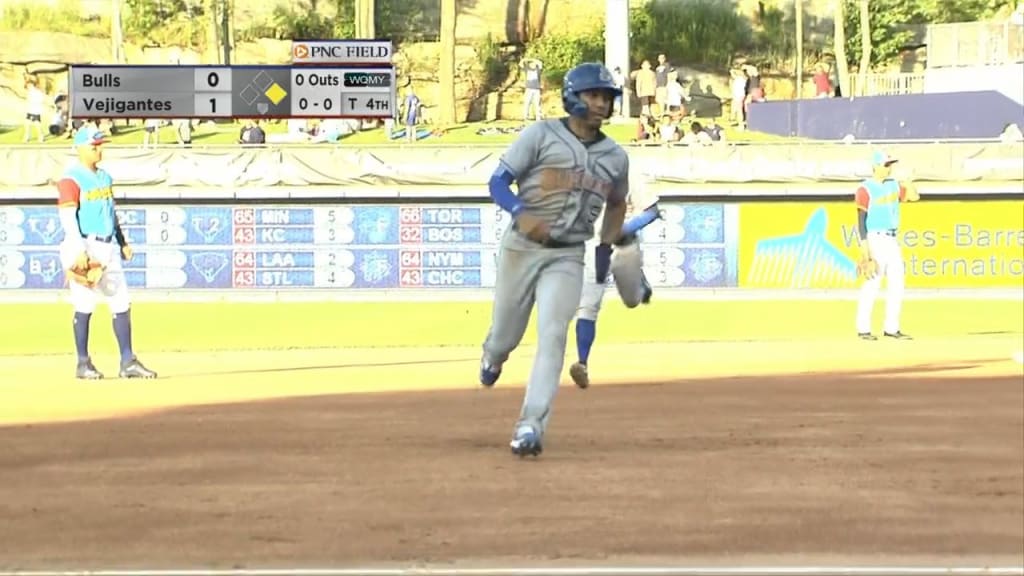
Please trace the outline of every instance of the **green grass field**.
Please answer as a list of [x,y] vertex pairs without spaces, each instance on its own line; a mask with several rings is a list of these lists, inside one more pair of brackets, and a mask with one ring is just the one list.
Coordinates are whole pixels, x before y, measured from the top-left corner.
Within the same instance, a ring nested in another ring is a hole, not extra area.
[[[521,125],[521,122],[500,121],[491,123],[465,123],[450,128],[441,136],[436,136],[420,141],[420,145],[476,145],[483,144],[506,145],[514,140],[515,134],[480,135],[476,132],[483,127],[508,127]],[[193,145],[200,146],[235,144],[241,127],[239,123],[226,123],[214,125],[205,124],[193,133]],[[340,144],[363,145],[407,145],[403,140],[388,141],[383,128],[364,131],[342,138]],[[111,143],[119,145],[142,145],[144,130],[139,126],[119,127],[119,133],[111,138]],[[743,131],[727,128],[725,139],[734,142],[759,142],[784,140],[777,136],[760,133]],[[606,133],[620,143],[628,143],[635,135],[635,124],[611,124],[606,127]],[[23,128],[19,126],[0,126],[0,146],[23,145]],[[160,132],[159,143],[173,145],[177,141],[172,127],[163,127]],[[287,132],[286,122],[268,123],[265,127],[268,134],[282,134]],[[47,145],[69,145],[68,138],[48,137],[43,143]],[[725,122],[720,120],[724,127]]]
[[[490,303],[165,303],[139,302],[133,308],[136,349],[143,352],[361,347],[436,346],[479,346],[489,325]],[[606,300],[598,330],[598,343],[835,339],[837,348],[855,342],[852,325],[855,303],[843,301],[656,301],[649,306],[627,311],[619,302]],[[919,339],[993,335],[1024,335],[1024,301],[980,300],[911,300],[904,303],[904,330]],[[72,352],[71,307],[64,304],[9,304],[0,331],[0,355],[63,354]],[[101,307],[93,318],[92,330],[93,353],[111,352],[116,349],[107,311]],[[523,343],[534,342],[534,329],[531,323]],[[882,302],[876,306],[876,326],[880,326]]]

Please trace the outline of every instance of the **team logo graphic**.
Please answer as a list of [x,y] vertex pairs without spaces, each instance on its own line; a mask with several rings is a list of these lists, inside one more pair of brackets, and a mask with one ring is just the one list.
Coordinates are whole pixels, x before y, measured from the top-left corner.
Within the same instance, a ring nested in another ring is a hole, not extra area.
[[358,244],[385,244],[390,243],[397,239],[397,231],[393,231],[394,218],[389,208],[369,208],[358,212],[357,230],[358,230]]
[[214,282],[219,274],[226,268],[229,263],[228,257],[225,253],[219,252],[202,252],[191,255],[190,264],[193,269],[209,284]]
[[686,242],[715,243],[724,242],[724,222],[723,207],[716,206],[691,205],[686,207],[683,218],[683,228]]
[[389,277],[392,270],[392,266],[385,252],[376,251],[372,251],[365,254],[359,266],[360,273],[364,282],[370,285],[376,285],[384,283]]
[[41,238],[44,244],[54,244],[58,242],[62,236],[62,231],[60,226],[56,217],[29,217],[27,221],[28,230]]
[[310,53],[308,46],[304,44],[296,44],[293,48],[293,58],[297,59],[301,59],[308,58]]
[[59,258],[58,254],[34,254],[29,257],[28,262],[28,269],[29,275],[41,278],[44,284],[51,284],[62,274],[63,270]]
[[857,264],[825,238],[828,221],[826,209],[821,207],[811,215],[803,232],[795,235],[761,240],[756,245],[748,276],[748,285],[753,286],[788,288],[832,287],[847,285],[857,280]]
[[203,239],[205,244],[210,244],[214,243],[219,235],[223,232],[224,228],[223,223],[220,217],[207,215],[198,215],[191,218],[191,224],[193,228]]
[[690,257],[688,262],[688,266],[691,277],[702,284],[708,284],[717,280],[722,276],[725,266],[721,254],[711,250],[700,250]]

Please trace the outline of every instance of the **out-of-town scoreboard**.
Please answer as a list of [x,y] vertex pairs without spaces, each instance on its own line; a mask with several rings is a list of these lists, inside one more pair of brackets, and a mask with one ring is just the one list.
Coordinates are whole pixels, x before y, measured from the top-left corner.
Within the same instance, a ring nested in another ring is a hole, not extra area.
[[349,41],[293,41],[291,65],[224,66],[157,65],[151,66],[73,66],[71,70],[71,116],[80,119],[146,118],[189,119],[242,118],[390,118],[396,111],[396,76],[392,61],[393,45],[390,40],[353,40]]

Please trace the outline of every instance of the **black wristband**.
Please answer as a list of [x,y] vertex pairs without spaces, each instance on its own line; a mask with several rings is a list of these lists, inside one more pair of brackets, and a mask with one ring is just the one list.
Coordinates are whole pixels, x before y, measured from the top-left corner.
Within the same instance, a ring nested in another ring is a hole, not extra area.
[[116,241],[120,247],[126,246],[126,239],[119,223],[115,223],[114,230],[114,234]]

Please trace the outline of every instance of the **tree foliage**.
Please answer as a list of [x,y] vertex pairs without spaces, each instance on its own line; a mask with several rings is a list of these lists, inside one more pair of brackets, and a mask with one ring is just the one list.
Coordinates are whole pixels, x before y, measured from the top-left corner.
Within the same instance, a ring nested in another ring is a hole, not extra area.
[[205,40],[206,12],[203,0],[125,0],[124,30],[127,37],[162,44],[180,44],[185,43],[195,46],[202,46]]
[[[261,38],[288,39],[294,38],[317,39],[351,39],[356,37],[356,0],[296,0],[292,2],[278,4],[270,21],[249,26],[239,34],[246,39]],[[375,37],[388,38],[398,43],[409,41],[435,41],[439,39],[440,25],[440,12],[436,10],[425,10],[423,0],[376,0],[373,7],[374,11]],[[333,14],[325,17],[322,12]]]
[[390,38],[398,43],[408,41],[437,41],[440,36],[441,19],[439,10],[426,10],[423,3],[416,0],[377,0],[375,8],[375,20],[378,38]]
[[631,10],[630,27],[632,34],[632,60],[636,64],[659,53],[670,54],[675,61],[698,62],[707,65],[728,66],[738,53],[752,49],[754,45],[753,33],[749,22],[738,13],[733,2],[718,0],[653,0]]
[[279,5],[275,8],[273,19],[276,37],[280,39],[351,39],[355,37],[355,0],[332,0],[333,10],[337,16],[333,18],[323,16],[318,10],[318,3],[314,0],[303,0]]
[[[869,27],[872,46],[871,61],[872,66],[890,63],[898,59],[902,49],[913,43],[915,33],[907,26],[945,23],[974,21],[989,17],[1005,7],[1013,4],[1011,0],[871,0],[869,8]],[[849,65],[856,65],[861,49],[860,19],[857,0],[844,0],[845,6],[846,52]]]
[[543,80],[549,85],[561,85],[564,74],[573,67],[582,62],[604,61],[604,40],[602,28],[589,32],[572,35],[546,34],[527,45],[526,56],[540,60],[543,64]]
[[[732,3],[719,0],[653,0],[630,9],[631,51],[632,66],[638,66],[643,59],[651,60],[659,53],[670,54],[674,62],[696,62],[711,66],[728,66],[737,55],[757,48],[759,43],[749,22],[738,13]],[[526,55],[541,60],[545,68],[544,77],[547,84],[560,84],[563,74],[581,61],[604,61],[604,29],[597,29],[572,35],[546,33],[527,45]],[[786,43],[792,43],[792,37],[782,34],[776,41]]]

